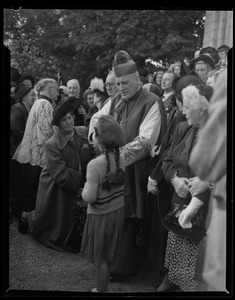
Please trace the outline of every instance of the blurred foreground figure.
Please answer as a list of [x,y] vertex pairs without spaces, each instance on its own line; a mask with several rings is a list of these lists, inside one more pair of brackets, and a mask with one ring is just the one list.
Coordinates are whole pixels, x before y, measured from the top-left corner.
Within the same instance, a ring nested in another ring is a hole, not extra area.
[[209,119],[200,133],[198,142],[191,153],[189,164],[196,174],[203,180],[207,180],[215,184],[210,199],[207,220],[207,236],[201,245],[199,259],[198,265],[199,265],[198,275],[201,280],[197,290],[204,291],[226,291],[226,144],[227,132],[226,128],[227,108],[227,72],[223,71],[218,76],[214,89],[215,89],[209,109]]

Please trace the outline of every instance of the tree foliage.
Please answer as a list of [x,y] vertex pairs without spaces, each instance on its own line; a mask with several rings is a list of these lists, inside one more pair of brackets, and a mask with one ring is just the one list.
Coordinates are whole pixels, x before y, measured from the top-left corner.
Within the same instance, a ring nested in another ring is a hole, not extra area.
[[146,72],[145,60],[149,58],[155,61],[174,61],[185,56],[192,58],[194,51],[202,46],[205,11],[173,10],[99,10],[49,9],[21,9],[17,11],[10,9],[4,9],[4,44],[11,50],[11,64],[16,67],[23,73],[30,73],[35,76],[42,77],[56,77],[60,74],[64,84],[69,78],[78,78],[83,86],[87,87],[92,77],[97,76],[105,78],[111,66],[114,55],[117,50],[123,49],[130,53],[137,64],[141,75]]

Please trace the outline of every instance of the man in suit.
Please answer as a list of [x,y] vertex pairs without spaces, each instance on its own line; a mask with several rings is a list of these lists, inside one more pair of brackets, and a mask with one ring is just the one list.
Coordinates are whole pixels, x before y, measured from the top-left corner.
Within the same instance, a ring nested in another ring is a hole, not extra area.
[[171,99],[173,95],[174,89],[173,91],[172,83],[174,79],[178,77],[174,72],[170,71],[166,71],[163,76],[162,78],[161,87],[164,92],[162,98],[163,103],[166,110],[170,105],[171,103]]

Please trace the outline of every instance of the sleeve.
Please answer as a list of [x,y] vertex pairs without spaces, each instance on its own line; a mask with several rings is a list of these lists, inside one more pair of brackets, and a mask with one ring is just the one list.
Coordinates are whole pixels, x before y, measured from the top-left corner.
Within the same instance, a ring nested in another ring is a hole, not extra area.
[[125,158],[126,166],[128,166],[145,157],[150,153],[151,149],[157,142],[161,127],[161,116],[158,102],[156,102],[151,108],[143,121],[140,126],[139,134],[132,142],[128,143],[119,150]]
[[171,179],[177,171],[173,163],[173,155],[174,147],[176,146],[178,139],[179,125],[180,125],[179,123],[174,134],[172,143],[168,150],[167,151],[165,156],[162,161],[162,167],[163,174],[166,180],[170,183],[171,181]]
[[86,182],[84,186],[84,188],[82,192],[82,197],[85,201],[89,203],[93,203],[95,202],[97,198],[99,181],[99,176],[97,170],[97,169],[94,164],[95,160],[93,160],[89,162],[87,166],[87,171]]
[[48,137],[51,137],[53,133],[53,128],[51,124],[52,119],[52,115],[53,109],[50,103],[46,100],[47,101],[43,101],[40,106],[37,113],[38,122],[36,124],[37,136],[39,145],[40,144],[42,144],[50,138]]
[[111,101],[108,101],[104,106],[103,108],[98,111],[92,116],[90,121],[89,128],[88,139],[91,144],[93,142],[92,137],[92,135],[94,131],[94,127],[96,126],[98,119],[101,115],[105,115],[109,114],[110,107],[111,103]]
[[22,139],[24,134],[23,121],[24,116],[23,115],[21,111],[13,107],[12,108],[10,116],[10,126],[11,134],[20,142]]
[[151,146],[148,141],[144,138],[140,136],[137,136],[132,142],[128,143],[120,149],[120,153],[124,156],[125,160],[125,165],[128,166],[145,157],[150,153]]
[[62,154],[55,144],[49,143],[45,143],[45,148],[46,166],[49,173],[53,179],[60,187],[75,193],[78,193],[80,187],[81,173],[81,172],[68,167],[67,166],[63,158]]

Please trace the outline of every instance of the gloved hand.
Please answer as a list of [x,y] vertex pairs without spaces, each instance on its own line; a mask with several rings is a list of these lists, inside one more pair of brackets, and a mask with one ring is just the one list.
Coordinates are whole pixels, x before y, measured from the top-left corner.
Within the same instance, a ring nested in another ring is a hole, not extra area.
[[193,196],[189,204],[181,213],[178,219],[179,223],[182,228],[190,228],[192,227],[192,223],[191,222],[192,218],[196,215],[199,210],[204,203],[197,198]]
[[150,176],[148,179],[147,190],[148,192],[153,194],[157,194],[158,190],[158,183],[155,179],[154,181]]

